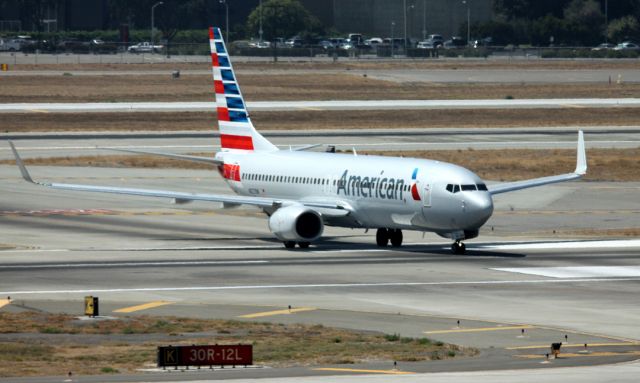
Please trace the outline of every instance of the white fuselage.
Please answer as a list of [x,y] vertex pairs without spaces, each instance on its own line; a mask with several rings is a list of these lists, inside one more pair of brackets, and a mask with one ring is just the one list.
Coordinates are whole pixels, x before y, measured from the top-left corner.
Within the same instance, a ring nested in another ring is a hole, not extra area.
[[475,231],[487,221],[494,210],[491,196],[479,177],[467,169],[447,163],[422,159],[281,150],[263,153],[221,152],[217,157],[235,168],[233,175],[225,177],[230,187],[239,195],[288,199],[304,202],[321,202],[334,201],[349,207],[351,212],[348,216],[338,218],[322,217],[327,225],[372,228],[390,228],[431,231],[444,235],[456,237],[465,231]]

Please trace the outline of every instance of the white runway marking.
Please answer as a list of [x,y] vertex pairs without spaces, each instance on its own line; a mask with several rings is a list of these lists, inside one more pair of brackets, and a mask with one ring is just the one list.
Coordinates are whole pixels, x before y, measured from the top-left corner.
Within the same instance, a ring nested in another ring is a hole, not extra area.
[[[421,146],[434,148],[455,146],[464,148],[469,147],[512,147],[516,146],[521,147],[528,147],[534,145],[538,145],[563,147],[569,145],[575,145],[574,141],[485,141],[481,142],[475,141],[465,141],[457,142],[453,141],[443,142],[423,141],[401,142],[385,142],[381,141],[370,143],[355,142],[347,143],[342,142],[336,143],[334,142],[329,144],[341,147],[354,147],[358,148],[375,147],[383,145],[387,147],[404,147]],[[219,150],[219,145],[129,145],[125,146],[110,146],[110,148],[119,149],[142,150],[165,149],[189,149],[196,150],[205,149],[211,151]],[[101,153],[114,153],[91,146],[42,146],[30,147],[26,146],[17,148],[18,150],[26,152],[33,151],[59,151],[78,150],[97,151]],[[594,146],[603,145],[638,144],[640,141],[634,140],[590,140],[589,145]],[[276,145],[282,148],[299,145],[296,143],[285,144]],[[10,151],[10,148],[0,147],[0,151]]]
[[116,251],[122,252],[123,251],[129,252],[166,251],[197,251],[220,250],[277,250],[282,249],[282,245],[275,245],[271,246],[207,246],[185,247],[165,247],[131,248],[114,248],[96,249],[92,248],[86,249],[81,248],[71,249],[13,249],[3,250],[2,253],[13,253],[62,252],[93,251],[107,252]]
[[537,284],[562,283],[582,283],[587,282],[592,283],[607,282],[640,281],[640,278],[583,278],[579,279],[550,279],[528,280],[500,280],[478,281],[456,281],[434,282],[391,282],[369,283],[347,283],[313,284],[267,285],[212,286],[174,287],[152,287],[130,288],[107,288],[85,289],[51,290],[0,291],[0,295],[53,294],[119,293],[134,292],[169,292],[192,291],[247,290],[293,289],[349,288],[378,287],[399,287],[422,286],[465,286],[482,285]]
[[147,266],[177,266],[212,265],[257,264],[263,264],[270,263],[270,261],[264,260],[251,260],[245,261],[240,260],[236,261],[188,261],[144,262],[116,262],[94,263],[61,264],[9,265],[4,265],[0,266],[0,270],[7,269],[24,269],[59,268],[74,268],[97,267],[124,267]]
[[640,266],[579,266],[577,267],[537,267],[515,268],[492,268],[492,270],[549,277],[556,278],[600,278],[623,277],[640,277]]
[[[511,100],[501,99],[457,100],[341,100],[319,101],[256,101],[246,103],[250,111],[270,110],[312,109],[332,110],[407,109],[492,108],[551,108],[584,107],[600,108],[616,106],[637,107],[640,103],[640,98],[593,98],[591,99],[521,99]],[[187,111],[209,111],[216,107],[215,102],[195,102],[140,102],[100,103],[14,103],[0,104],[0,112],[31,112],[35,110],[49,112],[139,112],[150,111],[165,112],[178,110]]]
[[622,240],[600,241],[580,241],[558,242],[524,243],[489,244],[480,244],[468,246],[470,248],[481,250],[485,249],[506,250],[544,250],[567,249],[583,249],[606,248],[635,248],[640,247],[640,239],[634,240]]

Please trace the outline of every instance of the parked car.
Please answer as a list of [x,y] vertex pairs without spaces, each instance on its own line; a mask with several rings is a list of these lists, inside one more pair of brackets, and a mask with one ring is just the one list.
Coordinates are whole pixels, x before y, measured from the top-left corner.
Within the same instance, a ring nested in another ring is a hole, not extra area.
[[329,40],[321,40],[318,44],[318,46],[326,50],[334,48],[334,44]]
[[462,48],[462,47],[466,46],[466,41],[460,37],[456,36],[453,36],[452,38],[448,40],[443,43],[443,48],[448,49]]
[[610,50],[615,48],[616,46],[615,44],[611,43],[603,43],[591,49],[593,51]]
[[57,51],[69,53],[85,53],[89,51],[89,42],[84,42],[76,38],[69,38],[59,42],[56,46]]
[[158,52],[164,47],[161,45],[152,45],[151,43],[147,42],[143,42],[136,44],[129,47],[128,50],[131,53],[147,53]]
[[637,44],[630,42],[623,42],[619,44],[614,48],[613,49],[617,51],[633,50],[636,51],[640,50],[640,46],[637,45]]
[[438,34],[430,34],[429,36],[428,34],[426,41],[431,41],[436,47],[443,44],[444,43],[444,39],[442,35]]
[[365,40],[363,44],[368,45],[372,47],[375,47],[383,43],[383,39],[378,37],[372,37],[372,38]]
[[363,38],[362,34],[356,33],[352,33],[348,35],[347,40],[354,46],[360,45],[363,44]]
[[0,51],[6,51],[11,52],[20,51],[22,47],[22,42],[21,44],[20,40],[14,39],[0,39]]
[[248,43],[248,46],[252,48],[268,48],[271,46],[270,42],[266,41],[252,41]]
[[487,47],[493,45],[493,38],[491,37],[485,37],[485,38],[473,40],[473,45],[472,43],[473,48]]
[[438,47],[438,46],[435,45],[434,41],[430,40],[419,41],[416,47],[418,49],[434,49]]
[[285,46],[289,48],[299,48],[303,47],[304,43],[304,42],[301,38],[297,37],[292,37],[294,38],[291,38],[285,42]]
[[100,39],[94,39],[89,42],[90,50],[95,54],[117,53],[118,49],[118,44],[110,42],[106,42]]

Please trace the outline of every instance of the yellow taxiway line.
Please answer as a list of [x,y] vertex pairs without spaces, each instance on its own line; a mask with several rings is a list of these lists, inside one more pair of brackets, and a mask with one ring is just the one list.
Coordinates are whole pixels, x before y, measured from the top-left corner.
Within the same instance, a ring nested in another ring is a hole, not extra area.
[[500,326],[496,327],[474,328],[463,328],[446,330],[426,331],[423,333],[428,334],[436,334],[457,333],[482,332],[495,331],[517,330],[524,329],[531,329],[535,326],[525,325],[522,326]]
[[379,370],[359,369],[337,368],[314,368],[313,371],[321,371],[344,372],[356,372],[360,373],[383,374],[396,375],[415,374],[412,372],[403,371],[395,370]]
[[313,311],[318,309],[311,307],[305,307],[301,308],[296,308],[263,312],[242,315],[238,318],[254,318],[271,316],[280,315],[286,315],[300,312]]
[[129,313],[148,309],[158,307],[175,303],[176,302],[162,301],[153,301],[155,302],[150,302],[148,303],[114,310],[114,312],[121,313]]
[[[618,343],[587,343],[588,348],[597,347],[605,347],[628,346],[640,346],[640,343],[634,342],[620,342]],[[516,350],[539,349],[545,349],[551,347],[548,345],[533,345],[529,346],[525,346],[509,347],[505,350]],[[562,348],[584,348],[584,343],[582,344],[562,344]]]
[[11,300],[9,299],[0,299],[0,308],[1,308],[5,306],[10,304],[11,302]]

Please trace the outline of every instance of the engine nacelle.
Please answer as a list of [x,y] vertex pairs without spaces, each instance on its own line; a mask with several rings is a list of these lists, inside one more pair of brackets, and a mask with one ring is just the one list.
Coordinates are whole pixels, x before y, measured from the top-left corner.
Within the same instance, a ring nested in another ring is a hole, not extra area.
[[319,213],[306,207],[299,205],[293,205],[278,209],[270,216],[269,223],[269,227],[276,237],[282,241],[311,242],[319,238],[322,234],[324,226],[322,219]]

